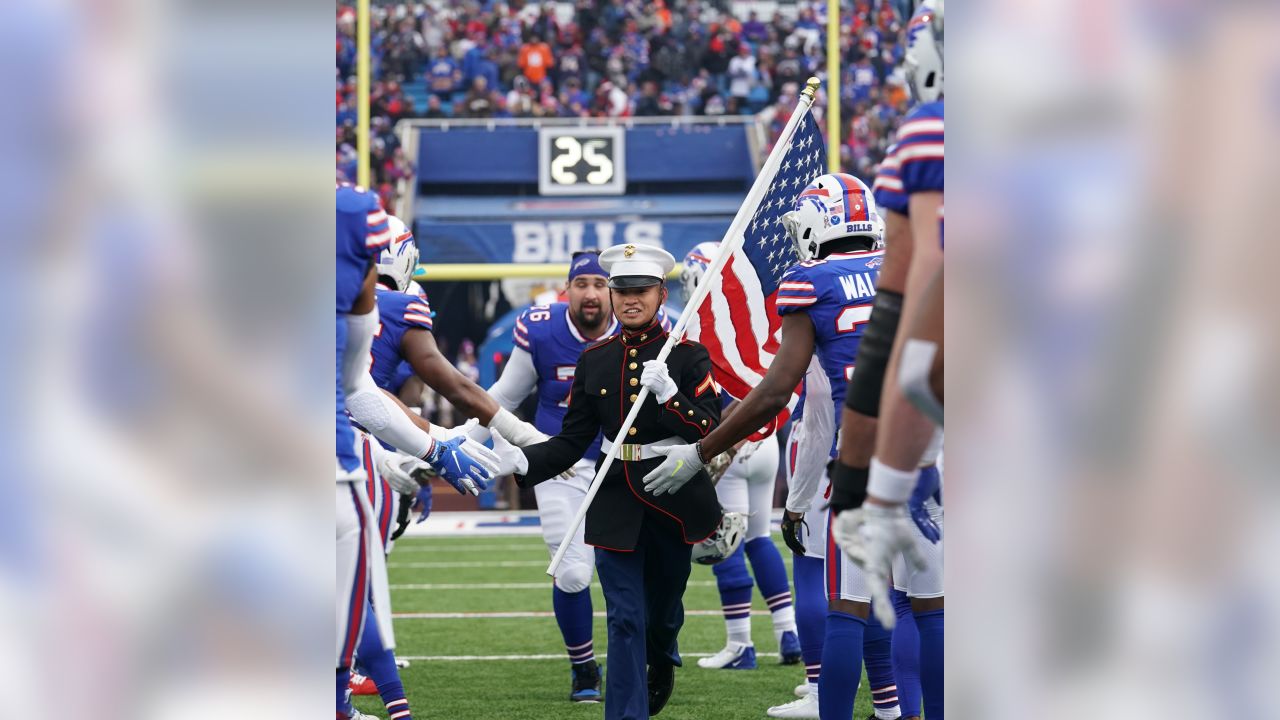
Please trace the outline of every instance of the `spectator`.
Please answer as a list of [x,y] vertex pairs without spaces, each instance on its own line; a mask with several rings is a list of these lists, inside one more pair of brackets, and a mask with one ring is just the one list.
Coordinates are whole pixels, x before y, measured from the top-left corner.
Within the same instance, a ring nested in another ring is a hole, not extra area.
[[739,46],[738,54],[730,60],[728,67],[729,83],[729,94],[738,100],[739,104],[745,104],[757,80],[756,61],[749,45],[744,43]]
[[743,38],[754,44],[758,44],[764,42],[768,37],[768,30],[764,23],[759,20],[757,11],[749,11],[748,20],[743,25],[742,32]]
[[542,38],[530,32],[526,34],[526,41],[519,51],[518,62],[525,79],[534,86],[539,85],[547,76],[548,72],[553,66],[553,59],[550,47]]
[[658,86],[656,82],[650,80],[643,83],[641,94],[636,100],[634,114],[636,116],[657,116],[665,114],[659,106],[659,97]]
[[428,119],[439,119],[449,117],[443,110],[440,97],[434,94],[428,95],[427,108],[422,117]]
[[489,89],[489,85],[484,76],[477,76],[473,81],[470,89],[462,102],[463,109],[462,116],[470,118],[485,118],[493,116],[497,105],[495,93]]
[[429,63],[426,74],[426,86],[437,99],[448,99],[461,85],[463,74],[458,65],[448,53],[446,48],[440,47]]

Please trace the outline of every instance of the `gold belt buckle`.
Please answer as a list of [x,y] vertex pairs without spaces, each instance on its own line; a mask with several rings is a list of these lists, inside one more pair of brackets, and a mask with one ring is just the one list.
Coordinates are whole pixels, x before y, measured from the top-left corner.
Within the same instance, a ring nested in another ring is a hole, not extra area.
[[622,444],[619,455],[623,461],[638,461],[642,459],[642,445],[634,444]]

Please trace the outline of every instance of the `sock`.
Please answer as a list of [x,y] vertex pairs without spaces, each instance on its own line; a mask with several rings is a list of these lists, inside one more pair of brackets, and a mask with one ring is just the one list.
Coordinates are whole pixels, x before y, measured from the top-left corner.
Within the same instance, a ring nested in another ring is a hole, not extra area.
[[593,641],[593,614],[592,601],[589,588],[573,593],[568,593],[553,585],[553,608],[571,663],[577,664],[594,660]]
[[370,603],[366,608],[366,617],[371,621],[366,621],[357,650],[357,664],[374,683],[389,714],[389,720],[412,720],[412,716],[395,660],[394,651],[384,648],[378,629],[378,624],[373,619],[373,609]]
[[350,693],[349,691],[350,673],[350,668],[338,668],[337,673],[336,685],[337,691],[336,703],[338,716],[340,718],[351,715]]
[[917,613],[915,617],[920,639],[920,672],[923,695],[923,704],[924,714],[931,720],[942,720],[944,709],[943,695],[944,689],[944,610],[938,610],[922,613]]
[[735,552],[723,561],[713,566],[713,572],[716,577],[729,641],[747,644],[752,644],[750,615],[753,586],[753,581],[747,570],[743,548],[739,547]]
[[875,715],[878,720],[893,720],[901,716],[898,701],[898,693],[891,660],[891,634],[873,615],[867,619],[863,645],[864,659]]
[[819,690],[819,713],[824,720],[851,720],[854,709],[854,703],[861,676],[863,644],[866,621],[855,616],[836,611],[829,611],[827,615]]
[[759,537],[746,542],[744,548],[758,587],[771,612],[775,640],[780,641],[784,632],[796,632],[796,623],[791,591],[781,554],[770,537]]
[[823,583],[824,559],[804,556],[794,556],[793,562],[796,620],[802,655],[806,670],[806,678],[812,689],[817,689],[823,651],[827,606]]
[[903,591],[891,590],[891,597],[895,610],[897,622],[892,634],[892,658],[894,674],[897,684],[900,709],[904,717],[919,717],[921,713],[920,662],[920,639],[909,599]]

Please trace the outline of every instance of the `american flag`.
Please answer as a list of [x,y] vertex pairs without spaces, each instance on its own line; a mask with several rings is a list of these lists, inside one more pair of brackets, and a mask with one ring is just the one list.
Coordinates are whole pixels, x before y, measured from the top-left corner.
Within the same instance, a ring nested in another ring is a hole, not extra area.
[[[708,349],[714,365],[716,381],[733,396],[742,398],[761,381],[780,346],[781,320],[775,309],[778,286],[785,271],[800,260],[794,244],[781,222],[782,215],[794,208],[795,199],[813,178],[825,172],[826,156],[823,141],[811,114],[806,111],[797,126],[779,167],[744,233],[744,240],[731,255],[718,276],[709,278],[710,290],[688,325],[687,338],[702,344]],[[777,427],[785,423],[800,396],[794,391],[790,402],[778,418]]]

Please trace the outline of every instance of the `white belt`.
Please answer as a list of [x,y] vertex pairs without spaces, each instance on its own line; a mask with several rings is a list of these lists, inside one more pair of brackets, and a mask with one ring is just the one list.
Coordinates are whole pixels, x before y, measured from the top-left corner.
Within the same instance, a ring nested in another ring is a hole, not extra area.
[[[625,461],[636,461],[660,458],[664,456],[654,452],[654,448],[664,448],[685,443],[682,439],[672,437],[652,443],[644,444],[636,444],[624,443],[619,447],[618,459]],[[601,452],[607,456],[614,444],[609,439],[602,439]]]

